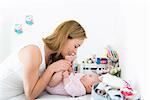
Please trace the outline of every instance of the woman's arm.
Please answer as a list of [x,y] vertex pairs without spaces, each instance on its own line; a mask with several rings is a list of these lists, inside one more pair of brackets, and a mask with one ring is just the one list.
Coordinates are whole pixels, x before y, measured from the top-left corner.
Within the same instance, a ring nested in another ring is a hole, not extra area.
[[19,53],[19,58],[20,60],[23,64],[24,69],[23,72],[24,72],[23,75],[23,82],[25,94],[27,98],[27,99],[32,100],[38,96],[45,88],[54,72],[51,68],[51,71],[50,68],[45,71],[41,77],[39,77],[39,67],[42,61],[41,54],[41,53],[38,47],[31,45],[28,46],[22,49],[21,50]]
[[60,66],[60,64],[63,65],[63,63],[66,63],[62,61],[55,63],[54,63],[49,66],[48,67],[42,75],[43,76],[39,77],[39,67],[42,61],[42,58],[40,50],[38,47],[31,45],[29,46],[28,46],[22,49],[19,54],[19,58],[21,62],[22,62],[24,66],[23,65],[24,69],[23,78],[23,82],[25,94],[28,100],[33,100],[37,97],[38,97],[41,92],[45,89],[52,76],[54,72],[56,72],[64,70],[68,70],[70,67],[69,65],[65,64],[64,65],[66,66]]
[[57,85],[62,81],[63,77],[62,75],[63,71],[62,71],[55,73],[52,77],[49,83],[49,86],[52,87],[56,86]]

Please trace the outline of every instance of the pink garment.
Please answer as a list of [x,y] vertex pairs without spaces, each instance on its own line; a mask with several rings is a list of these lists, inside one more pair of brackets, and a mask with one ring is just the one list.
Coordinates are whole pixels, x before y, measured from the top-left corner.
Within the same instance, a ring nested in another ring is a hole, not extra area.
[[81,96],[86,94],[86,90],[84,86],[81,82],[79,77],[81,76],[77,75],[74,75],[71,73],[69,77],[70,81],[66,86],[62,83],[64,82],[60,82],[57,86],[53,87],[47,86],[47,88],[46,88],[49,93],[52,94],[65,95],[69,95],[73,97],[77,96]]
[[50,94],[65,95],[67,95],[65,96],[70,95],[65,91],[63,82],[60,82],[57,86],[53,87],[47,86],[46,89]]

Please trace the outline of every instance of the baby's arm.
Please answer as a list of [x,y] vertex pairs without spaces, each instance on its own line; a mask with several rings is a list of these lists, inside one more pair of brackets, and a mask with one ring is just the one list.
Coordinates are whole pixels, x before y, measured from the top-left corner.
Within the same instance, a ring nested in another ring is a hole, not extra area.
[[49,86],[52,87],[56,86],[57,85],[62,81],[63,77],[62,74],[63,76],[63,71],[61,71],[56,73],[52,76],[52,77],[49,83]]
[[[68,82],[69,84],[70,79],[69,81],[69,72],[67,71],[64,72],[63,71],[55,73],[49,83],[49,86],[52,87],[56,86],[57,85],[62,81],[64,82],[64,84],[65,86]],[[74,54],[73,56],[66,56],[65,59],[71,62],[75,59],[75,58]]]
[[64,71],[66,72],[63,72],[63,82],[65,86],[70,82],[69,76],[69,72],[68,71]]

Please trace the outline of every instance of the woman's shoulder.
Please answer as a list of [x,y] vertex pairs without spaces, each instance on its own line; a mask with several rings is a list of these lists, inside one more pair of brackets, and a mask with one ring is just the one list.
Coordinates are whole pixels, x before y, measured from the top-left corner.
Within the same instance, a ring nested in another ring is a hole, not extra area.
[[28,62],[32,62],[32,64],[35,60],[38,64],[39,61],[41,64],[42,59],[42,55],[40,49],[37,45],[32,44],[28,44],[30,45],[27,45],[20,49],[19,53],[18,54],[19,59],[23,62],[25,61],[25,58]]
[[17,49],[16,47],[17,51],[18,52],[22,52],[23,51],[28,52],[28,50],[30,54],[33,50],[33,52],[36,51],[40,51],[36,53],[40,53],[41,50],[39,49],[42,49],[43,45],[43,42],[39,41],[34,41],[32,42],[27,42],[23,43],[20,45],[18,45]]
[[35,54],[33,53],[40,53],[40,49],[37,45],[33,44],[28,44],[30,45],[27,45],[20,49],[19,53],[24,52],[31,53]]

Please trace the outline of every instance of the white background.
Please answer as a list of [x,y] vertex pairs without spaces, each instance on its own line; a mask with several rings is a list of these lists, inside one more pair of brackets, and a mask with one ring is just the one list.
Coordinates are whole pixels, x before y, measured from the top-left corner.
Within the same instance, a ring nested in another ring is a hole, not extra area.
[[[66,20],[74,19],[81,23],[81,24],[85,29],[87,33],[87,38],[81,48],[79,48],[78,57],[79,60],[84,58],[92,54],[96,54],[99,56],[104,53],[104,49],[107,45],[111,45],[118,51],[120,58],[120,64],[122,68],[122,77],[127,80],[130,80],[137,89],[141,94],[143,100],[148,100],[149,98],[148,94],[150,89],[150,77],[149,79],[150,73],[150,65],[149,61],[150,51],[150,1],[148,0],[94,0],[88,0],[90,1],[84,0],[56,0],[52,1],[48,0],[23,0],[25,1],[17,0],[5,0],[0,2],[0,63],[13,51],[20,45],[25,42],[38,40],[44,37],[53,32],[57,25]],[[14,31],[14,24],[23,24],[23,34],[17,35]],[[25,22],[25,15],[33,15],[34,25],[28,26]]]

